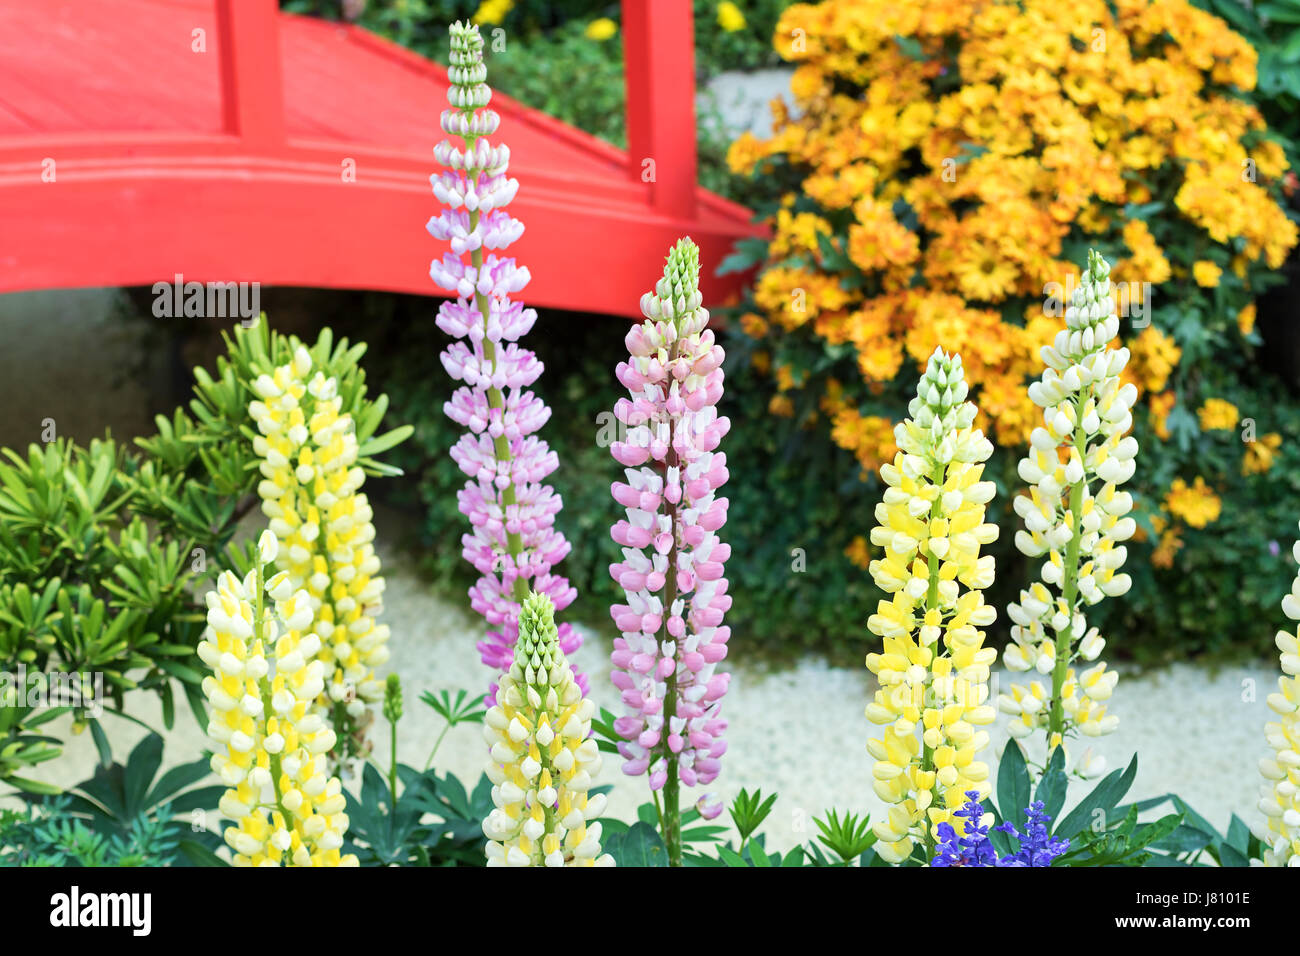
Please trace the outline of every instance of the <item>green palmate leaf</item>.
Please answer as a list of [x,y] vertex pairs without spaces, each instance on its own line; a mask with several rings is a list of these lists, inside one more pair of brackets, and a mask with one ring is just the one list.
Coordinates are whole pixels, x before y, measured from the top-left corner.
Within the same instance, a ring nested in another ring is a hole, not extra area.
[[749,863],[734,850],[727,846],[723,846],[719,848],[719,858],[729,867],[749,868]]
[[1023,817],[1024,810],[1030,802],[1031,782],[1023,753],[1015,740],[1011,739],[1007,743],[1003,751],[999,764],[997,786],[998,803],[997,810],[1003,822],[1018,823]]
[[98,719],[92,719],[87,722],[99,756],[100,764],[105,767],[111,765],[112,761],[111,744]]
[[[1066,799],[1068,780],[1064,767],[1064,748],[1057,747],[1052,753],[1047,770],[1040,781],[1035,793],[1035,801],[1043,802],[1045,814],[1054,820],[1058,817]],[[1023,818],[1024,807],[1020,809],[1019,817]]]
[[1207,833],[1195,827],[1179,823],[1169,834],[1152,843],[1153,847],[1172,853],[1190,853],[1203,849],[1214,840],[1214,834]]
[[1050,829],[1053,834],[1062,838],[1070,838],[1085,828],[1099,821],[1103,827],[1108,814],[1128,792],[1137,773],[1137,755],[1135,754],[1126,769],[1122,771],[1117,769],[1108,775],[1068,814]]
[[152,734],[143,739],[129,755],[122,782],[123,805],[126,816],[133,816],[145,809],[144,800],[161,764],[163,748],[162,738]]
[[1245,857],[1249,854],[1252,836],[1247,825],[1234,813],[1231,818],[1224,843],[1229,847],[1236,850]]
[[616,834],[607,840],[603,849],[612,856],[620,867],[667,867],[667,850],[655,827],[644,822],[638,822],[623,833]]
[[1219,847],[1219,862],[1222,867],[1246,867],[1250,866],[1250,861],[1246,854],[1227,844],[1224,844]]
[[742,788],[729,811],[741,839],[742,846],[769,815],[776,799],[776,794],[763,798],[761,790],[757,790],[752,794]]

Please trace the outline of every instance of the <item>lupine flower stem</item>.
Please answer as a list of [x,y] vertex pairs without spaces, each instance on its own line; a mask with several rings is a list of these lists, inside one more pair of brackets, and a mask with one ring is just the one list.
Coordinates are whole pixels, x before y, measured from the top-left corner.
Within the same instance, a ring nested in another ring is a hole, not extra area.
[[[664,815],[662,826],[669,867],[681,866],[680,785],[677,754],[668,748],[666,768],[667,774],[664,786]],[[665,726],[671,726],[676,716],[676,705],[678,690],[676,669],[665,679],[664,718]],[[676,505],[666,501],[666,510],[672,532],[672,543],[669,554],[668,567],[677,567],[678,539],[681,532]],[[674,424],[669,422],[669,450],[665,459],[664,475],[666,481],[669,468],[678,467],[678,456],[673,448]],[[665,586],[665,606],[671,608],[677,598],[677,575],[667,575]],[[672,640],[666,618],[660,640],[666,642]]]
[[[925,609],[928,612],[939,608],[939,588],[941,569],[941,559],[931,551],[927,557],[928,581]],[[923,740],[923,751],[921,765],[922,772],[934,772],[934,748],[927,742]],[[926,827],[924,833],[926,859],[931,859],[934,855],[936,838],[932,827]],[[931,480],[936,487],[943,487],[945,467],[942,463],[937,463],[931,475]],[[936,498],[930,509],[930,520],[933,522],[942,518],[941,498]],[[932,659],[938,655],[940,641],[936,640],[927,646]]]
[[[264,628],[265,624],[265,574],[260,555],[255,568],[257,594],[255,604],[255,615],[253,627],[255,642],[266,647]],[[280,781],[282,771],[280,753],[269,754],[269,762],[275,805],[285,822],[292,819],[283,802]],[[265,713],[273,713],[271,682],[265,674],[258,680],[258,686]]]
[[[484,355],[494,374],[498,367],[495,343],[486,336],[490,312],[490,307],[486,294],[476,293],[474,300],[485,334],[483,342]],[[512,458],[509,442],[502,433],[493,439],[494,452],[497,462],[504,465],[507,475],[512,472]],[[516,564],[523,551],[522,537],[518,532],[506,531],[507,551],[512,564]],[[502,390],[491,385],[487,391],[488,407],[494,411],[503,412],[505,403]],[[515,579],[512,590],[513,597],[520,603],[526,598],[529,590],[527,580],[521,576]],[[513,480],[502,491],[502,503],[507,511],[517,505],[517,497]],[[471,252],[471,262],[475,270],[481,270],[483,263],[483,253],[481,247]],[[471,232],[477,228],[481,212],[475,210],[470,215]],[[469,136],[464,139],[467,154],[472,152],[477,136]]]
[[[1073,607],[1077,596],[1083,498],[1086,479],[1081,479],[1070,488],[1069,499],[1072,518],[1071,527],[1071,538],[1067,548],[1063,578],[1063,599],[1067,607]],[[1067,677],[1070,655],[1071,631],[1064,628],[1056,637],[1056,661],[1053,672],[1053,686],[1049,727],[1050,739],[1055,739],[1064,733],[1065,723],[1063,690]],[[1075,432],[1074,445],[1082,459],[1084,438],[1081,427]]]

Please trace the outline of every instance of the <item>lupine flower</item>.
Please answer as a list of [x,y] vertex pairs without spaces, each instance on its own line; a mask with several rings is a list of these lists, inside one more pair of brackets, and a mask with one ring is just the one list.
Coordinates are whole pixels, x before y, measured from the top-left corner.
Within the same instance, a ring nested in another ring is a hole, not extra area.
[[364,733],[374,715],[370,706],[382,698],[383,689],[374,672],[388,660],[388,625],[377,623],[385,585],[373,544],[372,509],[361,489],[366,476],[358,465],[359,449],[351,414],[342,412],[337,380],[318,371],[309,379],[313,362],[306,348],[298,345],[290,362],[256,378],[252,387],[258,397],[248,409],[260,432],[254,441],[254,451],[261,459],[258,492],[278,545],[277,567],[286,573],[293,589],[307,591],[326,682],[319,704],[341,734],[343,756],[364,756],[370,749]]
[[[625,774],[648,774],[651,789],[668,787],[675,798],[677,780],[689,786],[710,784],[719,774],[726,724],[718,713],[730,676],[717,670],[731,632],[722,620],[731,603],[723,567],[731,549],[716,534],[726,520],[728,500],[715,494],[728,477],[725,454],[715,451],[731,425],[715,407],[723,391],[723,349],[715,343],[698,288],[698,248],[685,238],[671,250],[661,281],[640,300],[645,321],[628,332],[629,361],[619,364],[615,374],[630,394],[616,403],[614,413],[626,436],[610,446],[613,457],[626,468],[626,481],[612,484],[613,497],[627,512],[612,528],[612,537],[622,548],[623,559],[609,568],[627,600],[610,608],[620,635],[614,640],[612,680],[621,693],[625,713],[615,721]],[[706,817],[721,807],[709,800]]]
[[270,530],[259,541],[259,565],[242,580],[228,570],[219,575],[216,589],[206,595],[208,626],[196,652],[212,672],[201,685],[212,710],[207,730],[216,748],[210,766],[227,787],[218,808],[236,824],[223,834],[237,865],[356,866],[356,856],[339,854],[348,823],[340,780],[326,772],[329,751],[335,746],[335,733],[316,710],[315,702],[324,689],[325,666],[317,656],[322,642],[314,630],[310,595],[303,589],[295,589],[286,570],[265,581],[263,567],[274,560],[278,545]]
[[1033,429],[1028,453],[1019,465],[1019,476],[1030,485],[1029,494],[1016,497],[1014,507],[1026,525],[1015,537],[1016,548],[1031,558],[1043,558],[1040,580],[1021,592],[1019,602],[1008,605],[1012,639],[1002,658],[1009,669],[1052,674],[1052,690],[1047,692],[1036,682],[999,696],[999,708],[1013,717],[1009,731],[1019,738],[1043,727],[1052,750],[1072,731],[1095,737],[1113,731],[1119,720],[1105,711],[1118,677],[1102,663],[1076,674],[1075,661],[1095,662],[1106,643],[1095,627],[1089,629],[1083,608],[1128,592],[1130,577],[1118,571],[1127,556],[1123,543],[1135,533],[1131,496],[1118,488],[1134,474],[1137,441],[1129,435],[1137,389],[1120,381],[1130,351],[1110,347],[1120,328],[1104,258],[1090,251],[1088,265],[1065,311],[1065,327],[1041,353],[1047,366],[1041,380],[1030,385],[1029,397],[1044,410],[1044,425]]
[[[1262,787],[1259,807],[1265,816],[1266,828],[1260,835],[1265,845],[1264,862],[1271,866],[1300,866],[1300,641],[1300,627],[1294,627],[1289,631],[1278,631],[1275,640],[1284,677],[1279,678],[1278,691],[1267,697],[1268,706],[1280,718],[1265,725],[1265,735],[1273,753],[1259,762],[1260,770],[1266,781]],[[1283,613],[1292,621],[1300,621],[1300,574],[1296,575],[1290,591],[1282,600]],[[1293,557],[1300,563],[1300,540],[1292,548]]]
[[493,784],[492,798],[496,807],[484,822],[488,866],[610,866],[614,859],[600,853],[600,823],[594,822],[607,804],[604,795],[587,796],[602,763],[596,741],[591,735],[591,721],[596,709],[581,689],[559,643],[553,604],[547,596],[533,592],[527,597],[519,614],[519,633],[510,670],[501,678],[496,703],[485,715],[484,734],[491,748],[486,772]]
[[[558,465],[556,454],[535,434],[550,417],[550,409],[529,389],[543,369],[535,354],[518,344],[536,321],[536,312],[509,298],[529,282],[529,271],[514,260],[483,251],[504,249],[521,236],[524,226],[504,211],[518,189],[518,180],[507,178],[509,147],[486,141],[499,127],[499,115],[486,107],[491,97],[483,61],[483,42],[477,27],[456,23],[450,29],[449,108],[440,116],[443,132],[463,139],[462,147],[444,139],[434,151],[445,170],[431,177],[434,195],[448,207],[427,222],[429,233],[450,243],[451,251],[430,264],[433,281],[457,297],[441,304],[436,323],[456,340],[440,357],[450,377],[463,383],[444,406],[446,415],[469,430],[450,451],[453,458],[469,479],[458,497],[461,511],[469,518],[473,531],[462,538],[464,556],[482,576],[469,592],[473,609],[484,616],[491,631],[478,646],[484,663],[500,671],[511,667],[520,604],[531,588],[548,596],[558,611],[567,607],[577,594],[564,577],[552,573],[552,567],[567,555],[571,546],[552,524],[563,503],[550,486],[541,483]],[[560,625],[559,640],[566,654],[576,651],[582,640],[567,622]],[[585,692],[585,677],[577,677]]]
[[989,742],[987,732],[976,728],[994,721],[996,710],[987,704],[989,667],[997,652],[982,646],[984,628],[995,620],[996,610],[983,602],[982,591],[994,582],[994,558],[978,554],[981,546],[997,539],[997,527],[984,522],[984,507],[996,491],[992,482],[979,481],[993,446],[973,424],[978,409],[969,401],[960,358],[934,351],[905,419],[894,429],[898,454],[880,470],[886,488],[870,541],[886,553],[868,567],[877,585],[892,597],[881,601],[867,628],[884,639],[882,652],[867,655],[866,663],[880,685],[865,715],[882,728],[882,736],[867,743],[874,758],[874,790],[890,807],[885,818],[874,825],[880,857],[895,864],[907,858],[918,839],[931,848],[936,830],[962,804],[962,791],[989,792],[987,765],[973,758]]
[[1027,818],[1026,832],[1022,834],[1010,821],[993,828],[1016,838],[1018,842],[1018,851],[999,858],[989,838],[989,826],[983,821],[993,816],[984,812],[978,791],[973,790],[966,793],[967,803],[952,815],[964,821],[963,832],[959,837],[952,825],[946,822],[937,827],[940,839],[931,867],[1046,867],[1069,849],[1069,841],[1049,836],[1047,825],[1051,818],[1044,813],[1044,802],[1033,802],[1025,811]]

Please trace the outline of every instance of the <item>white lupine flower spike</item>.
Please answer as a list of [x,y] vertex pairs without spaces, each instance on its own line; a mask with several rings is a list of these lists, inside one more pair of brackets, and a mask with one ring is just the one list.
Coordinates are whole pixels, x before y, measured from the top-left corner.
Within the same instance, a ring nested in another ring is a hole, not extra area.
[[[1065,309],[1065,326],[1042,352],[1047,369],[1029,388],[1030,398],[1043,409],[1043,425],[1033,430],[1028,451],[1017,470],[1029,487],[1013,504],[1025,527],[1014,536],[1018,551],[1042,561],[1039,581],[1021,591],[1019,601],[1008,605],[1012,641],[1004,650],[1003,661],[1011,671],[1035,671],[1052,679],[1050,691],[1036,681],[999,696],[998,708],[1011,717],[1010,733],[1020,739],[1043,729],[1049,752],[1077,733],[1092,738],[1113,732],[1119,720],[1106,709],[1118,677],[1101,662],[1076,673],[1076,666],[1096,661],[1106,642],[1088,623],[1085,610],[1107,597],[1119,597],[1129,590],[1131,579],[1119,571],[1127,556],[1125,543],[1136,531],[1130,494],[1118,489],[1133,476],[1138,445],[1129,433],[1137,388],[1120,380],[1130,351],[1111,347],[1120,329],[1106,261],[1092,250],[1085,270]],[[1102,772],[1101,761],[1092,760],[1088,775]]]
[[[1257,833],[1264,845],[1263,859],[1266,865],[1300,867],[1300,641],[1300,627],[1293,623],[1290,630],[1279,630],[1275,639],[1283,675],[1278,680],[1278,691],[1268,696],[1267,705],[1279,718],[1266,724],[1265,735],[1272,752],[1258,764],[1264,781],[1258,806],[1264,817],[1264,828]],[[1283,613],[1291,622],[1300,622],[1300,572],[1293,581],[1291,591],[1281,601]],[[1293,556],[1300,562],[1300,540],[1293,546]]]

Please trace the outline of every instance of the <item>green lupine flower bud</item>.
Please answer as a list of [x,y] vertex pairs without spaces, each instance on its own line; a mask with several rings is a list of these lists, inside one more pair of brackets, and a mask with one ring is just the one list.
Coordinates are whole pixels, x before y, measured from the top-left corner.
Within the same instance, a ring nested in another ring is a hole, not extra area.
[[397,723],[403,715],[403,701],[399,674],[390,673],[386,680],[383,713],[386,719],[391,723]]

